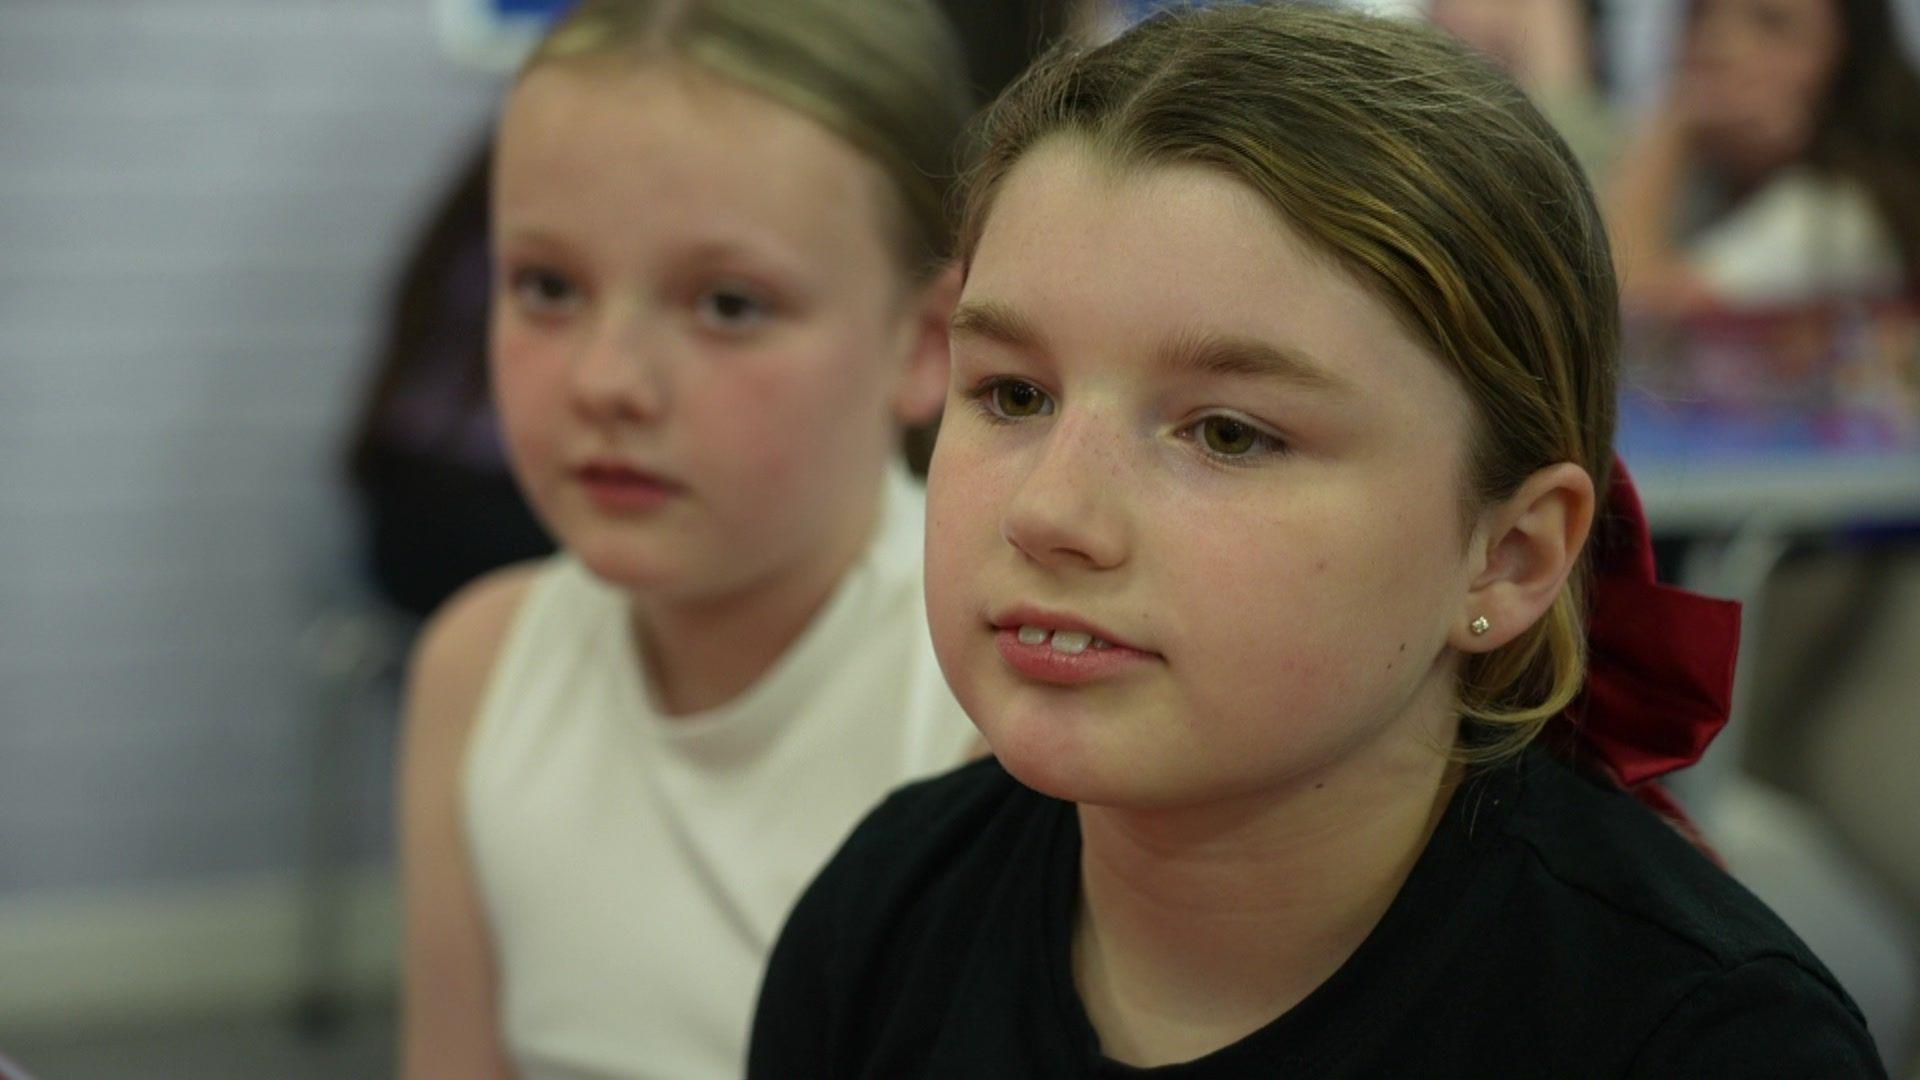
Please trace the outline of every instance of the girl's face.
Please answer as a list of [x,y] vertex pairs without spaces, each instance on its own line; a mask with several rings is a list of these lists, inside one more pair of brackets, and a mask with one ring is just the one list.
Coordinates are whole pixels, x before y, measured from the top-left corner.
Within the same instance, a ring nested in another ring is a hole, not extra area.
[[1433,0],[1428,13],[1433,22],[1470,46],[1488,56],[1504,69],[1511,72],[1521,67],[1522,38],[1531,18],[1531,10],[1540,0]]
[[1694,6],[1682,60],[1682,94],[1686,94],[1709,151],[1737,172],[1759,173],[1775,168],[1804,154],[1812,138],[1814,126],[1840,60],[1844,37],[1836,0],[1700,0]]
[[598,575],[626,587],[684,601],[730,597],[794,574],[831,574],[857,551],[895,434],[896,411],[915,420],[937,407],[945,349],[924,347],[929,316],[897,265],[884,176],[854,149],[796,112],[718,80],[662,65],[636,71],[552,67],[530,73],[509,99],[498,143],[493,212],[496,264],[491,349],[495,387],[517,476],[547,526]]
[[1141,807],[1187,805],[1262,793],[1383,746],[1448,734],[1455,663],[1451,646],[1471,577],[1461,499],[1470,404],[1452,378],[1402,329],[1387,307],[1300,239],[1251,188],[1198,165],[1117,172],[1076,142],[1056,139],[1030,151],[1003,182],[971,265],[954,325],[952,389],[930,476],[927,591],[935,647],[947,679],[1004,764],[1031,787],[1080,802]]

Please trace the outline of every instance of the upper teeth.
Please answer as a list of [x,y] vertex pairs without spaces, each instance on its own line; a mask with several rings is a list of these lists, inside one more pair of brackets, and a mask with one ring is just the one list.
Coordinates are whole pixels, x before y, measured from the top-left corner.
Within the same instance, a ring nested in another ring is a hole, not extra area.
[[1017,638],[1022,644],[1033,645],[1048,643],[1054,651],[1070,654],[1080,654],[1090,647],[1098,649],[1112,648],[1110,643],[1081,631],[1059,630],[1050,631],[1044,628],[1030,625],[1021,625],[1017,632]]

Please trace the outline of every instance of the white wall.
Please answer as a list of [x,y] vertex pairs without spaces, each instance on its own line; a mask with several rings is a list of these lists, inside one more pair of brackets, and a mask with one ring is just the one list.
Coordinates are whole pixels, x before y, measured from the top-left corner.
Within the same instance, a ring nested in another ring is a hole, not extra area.
[[[299,634],[318,597],[347,577],[348,530],[334,473],[344,417],[359,389],[384,289],[416,215],[477,132],[498,80],[458,69],[439,54],[427,0],[0,0],[0,906],[150,883],[279,872],[296,861],[308,771],[310,696],[297,659]],[[364,786],[374,802],[385,782],[375,761]]]

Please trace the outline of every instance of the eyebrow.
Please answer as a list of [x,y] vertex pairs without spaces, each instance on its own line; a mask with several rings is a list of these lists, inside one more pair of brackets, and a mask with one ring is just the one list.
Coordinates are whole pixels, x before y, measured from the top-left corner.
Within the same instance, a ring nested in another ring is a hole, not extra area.
[[1289,383],[1305,389],[1345,393],[1353,392],[1353,386],[1304,352],[1244,336],[1198,333],[1177,337],[1161,354],[1163,363],[1171,370],[1195,374],[1235,378],[1253,377]]
[[[1271,379],[1314,390],[1349,393],[1355,388],[1303,352],[1243,336],[1201,332],[1176,336],[1158,352],[1161,365],[1172,372],[1218,377]],[[950,332],[955,336],[976,337],[1020,351],[1045,353],[1045,339],[1036,325],[1019,311],[999,301],[983,300],[960,304],[951,321]]]
[[1044,337],[1032,321],[1009,305],[992,299],[960,303],[951,319],[949,329],[951,336],[979,338],[1020,351],[1044,352]]

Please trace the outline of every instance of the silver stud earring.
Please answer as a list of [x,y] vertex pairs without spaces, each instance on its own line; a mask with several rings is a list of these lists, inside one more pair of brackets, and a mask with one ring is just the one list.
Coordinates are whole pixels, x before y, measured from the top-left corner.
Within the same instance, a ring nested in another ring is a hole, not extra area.
[[1487,633],[1491,627],[1490,621],[1483,615],[1474,619],[1470,624],[1469,629],[1474,636],[1481,636]]

